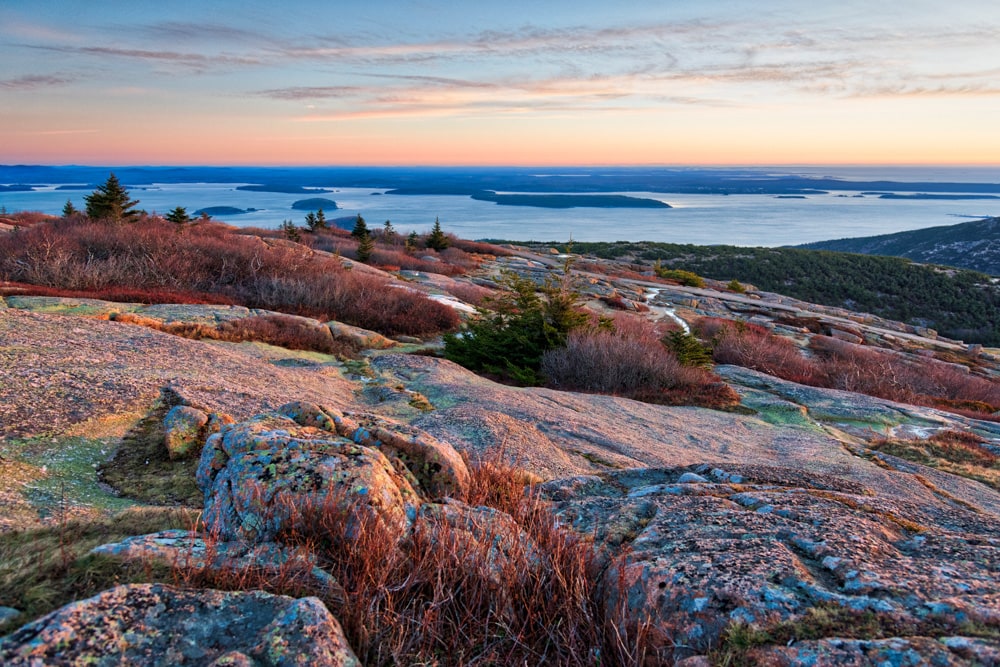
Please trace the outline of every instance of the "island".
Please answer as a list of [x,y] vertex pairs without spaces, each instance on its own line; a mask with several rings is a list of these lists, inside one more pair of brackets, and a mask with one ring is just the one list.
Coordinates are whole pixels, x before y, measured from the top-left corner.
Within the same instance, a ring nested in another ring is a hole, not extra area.
[[329,211],[338,209],[337,203],[333,200],[322,198],[310,198],[295,201],[292,205],[292,209],[312,211],[323,209]]
[[244,209],[228,206],[215,206],[211,207],[206,207],[195,211],[194,215],[222,216],[241,215],[255,211],[258,209]]
[[323,188],[307,188],[299,185],[279,184],[254,184],[250,185],[237,186],[235,190],[245,191],[290,194],[306,194],[329,193],[334,191]]
[[654,199],[633,197],[624,195],[590,194],[498,194],[491,192],[472,194],[471,199],[483,201],[492,201],[499,205],[539,207],[544,208],[564,209],[581,207],[594,208],[671,208],[670,204]]

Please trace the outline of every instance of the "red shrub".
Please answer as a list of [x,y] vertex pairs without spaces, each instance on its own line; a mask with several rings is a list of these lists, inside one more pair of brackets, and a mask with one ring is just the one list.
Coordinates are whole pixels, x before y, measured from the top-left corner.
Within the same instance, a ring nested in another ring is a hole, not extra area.
[[387,289],[387,279],[345,270],[338,259],[317,254],[301,245],[241,234],[221,225],[199,224],[183,228],[153,218],[133,224],[116,226],[85,221],[64,221],[35,225],[19,233],[0,237],[0,279],[88,293],[89,297],[124,289],[150,292],[215,294],[243,305],[322,318],[333,316],[346,322],[387,333],[427,334],[456,327],[459,321],[452,310],[415,292]]
[[797,346],[790,340],[776,336],[759,326],[712,318],[704,318],[698,322],[697,327],[703,338],[712,341],[713,358],[717,363],[738,365],[789,380],[806,384],[815,384],[821,373],[814,361],[805,357]]
[[[648,321],[637,317],[619,316],[614,320],[615,330],[609,331],[590,328],[571,332],[564,347],[549,351],[542,358],[542,372],[553,387],[624,396],[657,403],[733,404],[738,398],[733,391],[721,383],[718,377],[702,369],[685,366],[660,342],[663,333]],[[698,400],[704,390],[711,399]]]

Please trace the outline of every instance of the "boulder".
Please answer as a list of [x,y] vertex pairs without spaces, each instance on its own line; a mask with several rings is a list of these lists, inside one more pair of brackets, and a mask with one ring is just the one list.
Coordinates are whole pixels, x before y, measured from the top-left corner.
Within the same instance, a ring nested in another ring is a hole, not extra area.
[[360,666],[337,621],[317,597],[297,599],[260,592],[226,592],[211,590],[187,590],[160,584],[141,584],[117,587],[65,607],[23,627],[0,640],[0,662],[11,667],[49,664],[146,666],[176,664],[193,665],[255,665],[329,667]]
[[210,419],[206,413],[194,407],[183,405],[179,405],[170,409],[164,418],[164,440],[170,459],[175,460],[187,458],[199,453],[204,441],[204,434]]
[[20,616],[21,612],[18,610],[10,607],[0,606],[0,626]]
[[369,413],[340,412],[333,408],[302,402],[293,402],[280,407],[278,411],[304,426],[312,426],[330,431],[364,446],[377,448],[413,475],[425,497],[431,499],[459,495],[468,487],[469,473],[464,461],[457,451],[449,444],[432,437],[422,430]]
[[343,517],[349,536],[371,524],[391,539],[399,539],[409,530],[421,501],[406,475],[397,470],[383,453],[328,431],[311,426],[301,426],[289,417],[278,413],[268,413],[241,423],[223,426],[221,432],[210,437],[203,450],[197,473],[198,485],[206,494],[204,518],[206,531],[223,541],[241,539],[252,543],[269,542],[289,531],[307,533],[315,527],[305,524],[304,513],[314,511]]

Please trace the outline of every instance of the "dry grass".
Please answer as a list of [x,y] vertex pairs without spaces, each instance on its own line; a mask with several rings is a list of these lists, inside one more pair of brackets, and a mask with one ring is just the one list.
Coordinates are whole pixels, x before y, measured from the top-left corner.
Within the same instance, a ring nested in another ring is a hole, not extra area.
[[289,349],[314,351],[349,359],[357,359],[360,348],[356,342],[344,338],[332,336],[328,329],[317,323],[311,323],[296,317],[277,315],[255,316],[233,320],[214,325],[187,323],[164,323],[157,320],[130,313],[114,314],[114,321],[139,325],[187,338],[237,342],[256,341]]
[[930,358],[918,361],[906,358],[898,353],[846,342],[818,334],[810,339],[811,356],[807,357],[793,342],[752,324],[704,317],[696,327],[703,339],[712,341],[715,362],[742,366],[806,385],[850,391],[889,400],[932,407],[979,419],[996,420],[994,414],[1000,407],[1000,383]]
[[263,587],[276,592],[319,595],[337,616],[354,651],[365,665],[466,665],[475,664],[628,665],[661,664],[667,654],[650,627],[630,624],[621,609],[608,609],[599,582],[603,568],[591,543],[560,527],[537,495],[526,488],[530,477],[496,459],[472,466],[472,484],[464,501],[504,511],[516,521],[520,535],[509,533],[509,524],[476,524],[476,537],[441,520],[421,524],[401,543],[378,520],[334,496],[312,507],[297,506],[298,529],[286,531],[280,539],[318,557],[318,563],[338,580],[337,590],[311,590],[303,574],[309,559],[293,559],[280,572],[204,571],[186,574],[185,584],[229,588]]
[[189,294],[195,302],[220,301],[326,320],[334,319],[387,334],[425,335],[457,328],[459,319],[451,309],[412,291],[387,289],[388,279],[345,269],[339,259],[314,252],[304,246],[237,233],[227,227],[214,224],[199,224],[178,229],[176,225],[151,218],[134,224],[117,226],[76,220],[61,220],[37,224],[18,233],[0,236],[0,280],[24,283],[83,296],[145,301],[158,300],[186,301]]
[[542,360],[542,371],[551,385],[556,388],[623,396],[654,403],[700,405],[708,407],[729,407],[739,402],[739,396],[715,375],[703,369],[682,365],[673,353],[660,342],[664,334],[647,320],[629,316],[618,316],[614,321],[614,332],[590,328],[571,332],[564,347],[547,352]]
[[972,433],[950,430],[939,432],[925,440],[905,440],[886,438],[876,440],[870,445],[872,449],[960,476],[978,481],[1000,491],[1000,456],[984,446],[986,441]]

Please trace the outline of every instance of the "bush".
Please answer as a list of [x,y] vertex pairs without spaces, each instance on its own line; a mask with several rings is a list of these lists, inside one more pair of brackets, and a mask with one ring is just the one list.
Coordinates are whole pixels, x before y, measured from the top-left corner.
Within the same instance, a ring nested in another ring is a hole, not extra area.
[[117,290],[151,292],[210,294],[246,306],[323,319],[335,319],[388,334],[424,335],[456,328],[460,321],[453,310],[415,291],[389,288],[390,281],[378,276],[345,270],[339,259],[321,255],[301,246],[239,233],[221,225],[200,223],[181,227],[162,220],[146,219],[126,227],[60,220],[32,226],[16,234],[0,235],[0,279],[66,290],[106,295]]
[[480,311],[479,317],[469,322],[465,332],[445,336],[444,356],[471,370],[490,374],[504,380],[527,385],[541,384],[543,379],[539,372],[544,352],[563,345],[569,332],[584,325],[590,318],[576,308],[576,295],[565,285],[548,285],[544,288],[546,299],[537,296],[535,283],[510,271],[504,273],[500,281],[502,290],[498,295],[484,300],[485,309]]
[[584,329],[570,333],[565,346],[548,352],[543,357],[541,368],[550,385],[556,388],[619,395],[655,403],[690,403],[720,407],[737,403],[739,398],[715,376],[702,369],[683,365],[660,341],[661,335],[654,325],[643,319],[620,315],[614,321],[614,330]]

